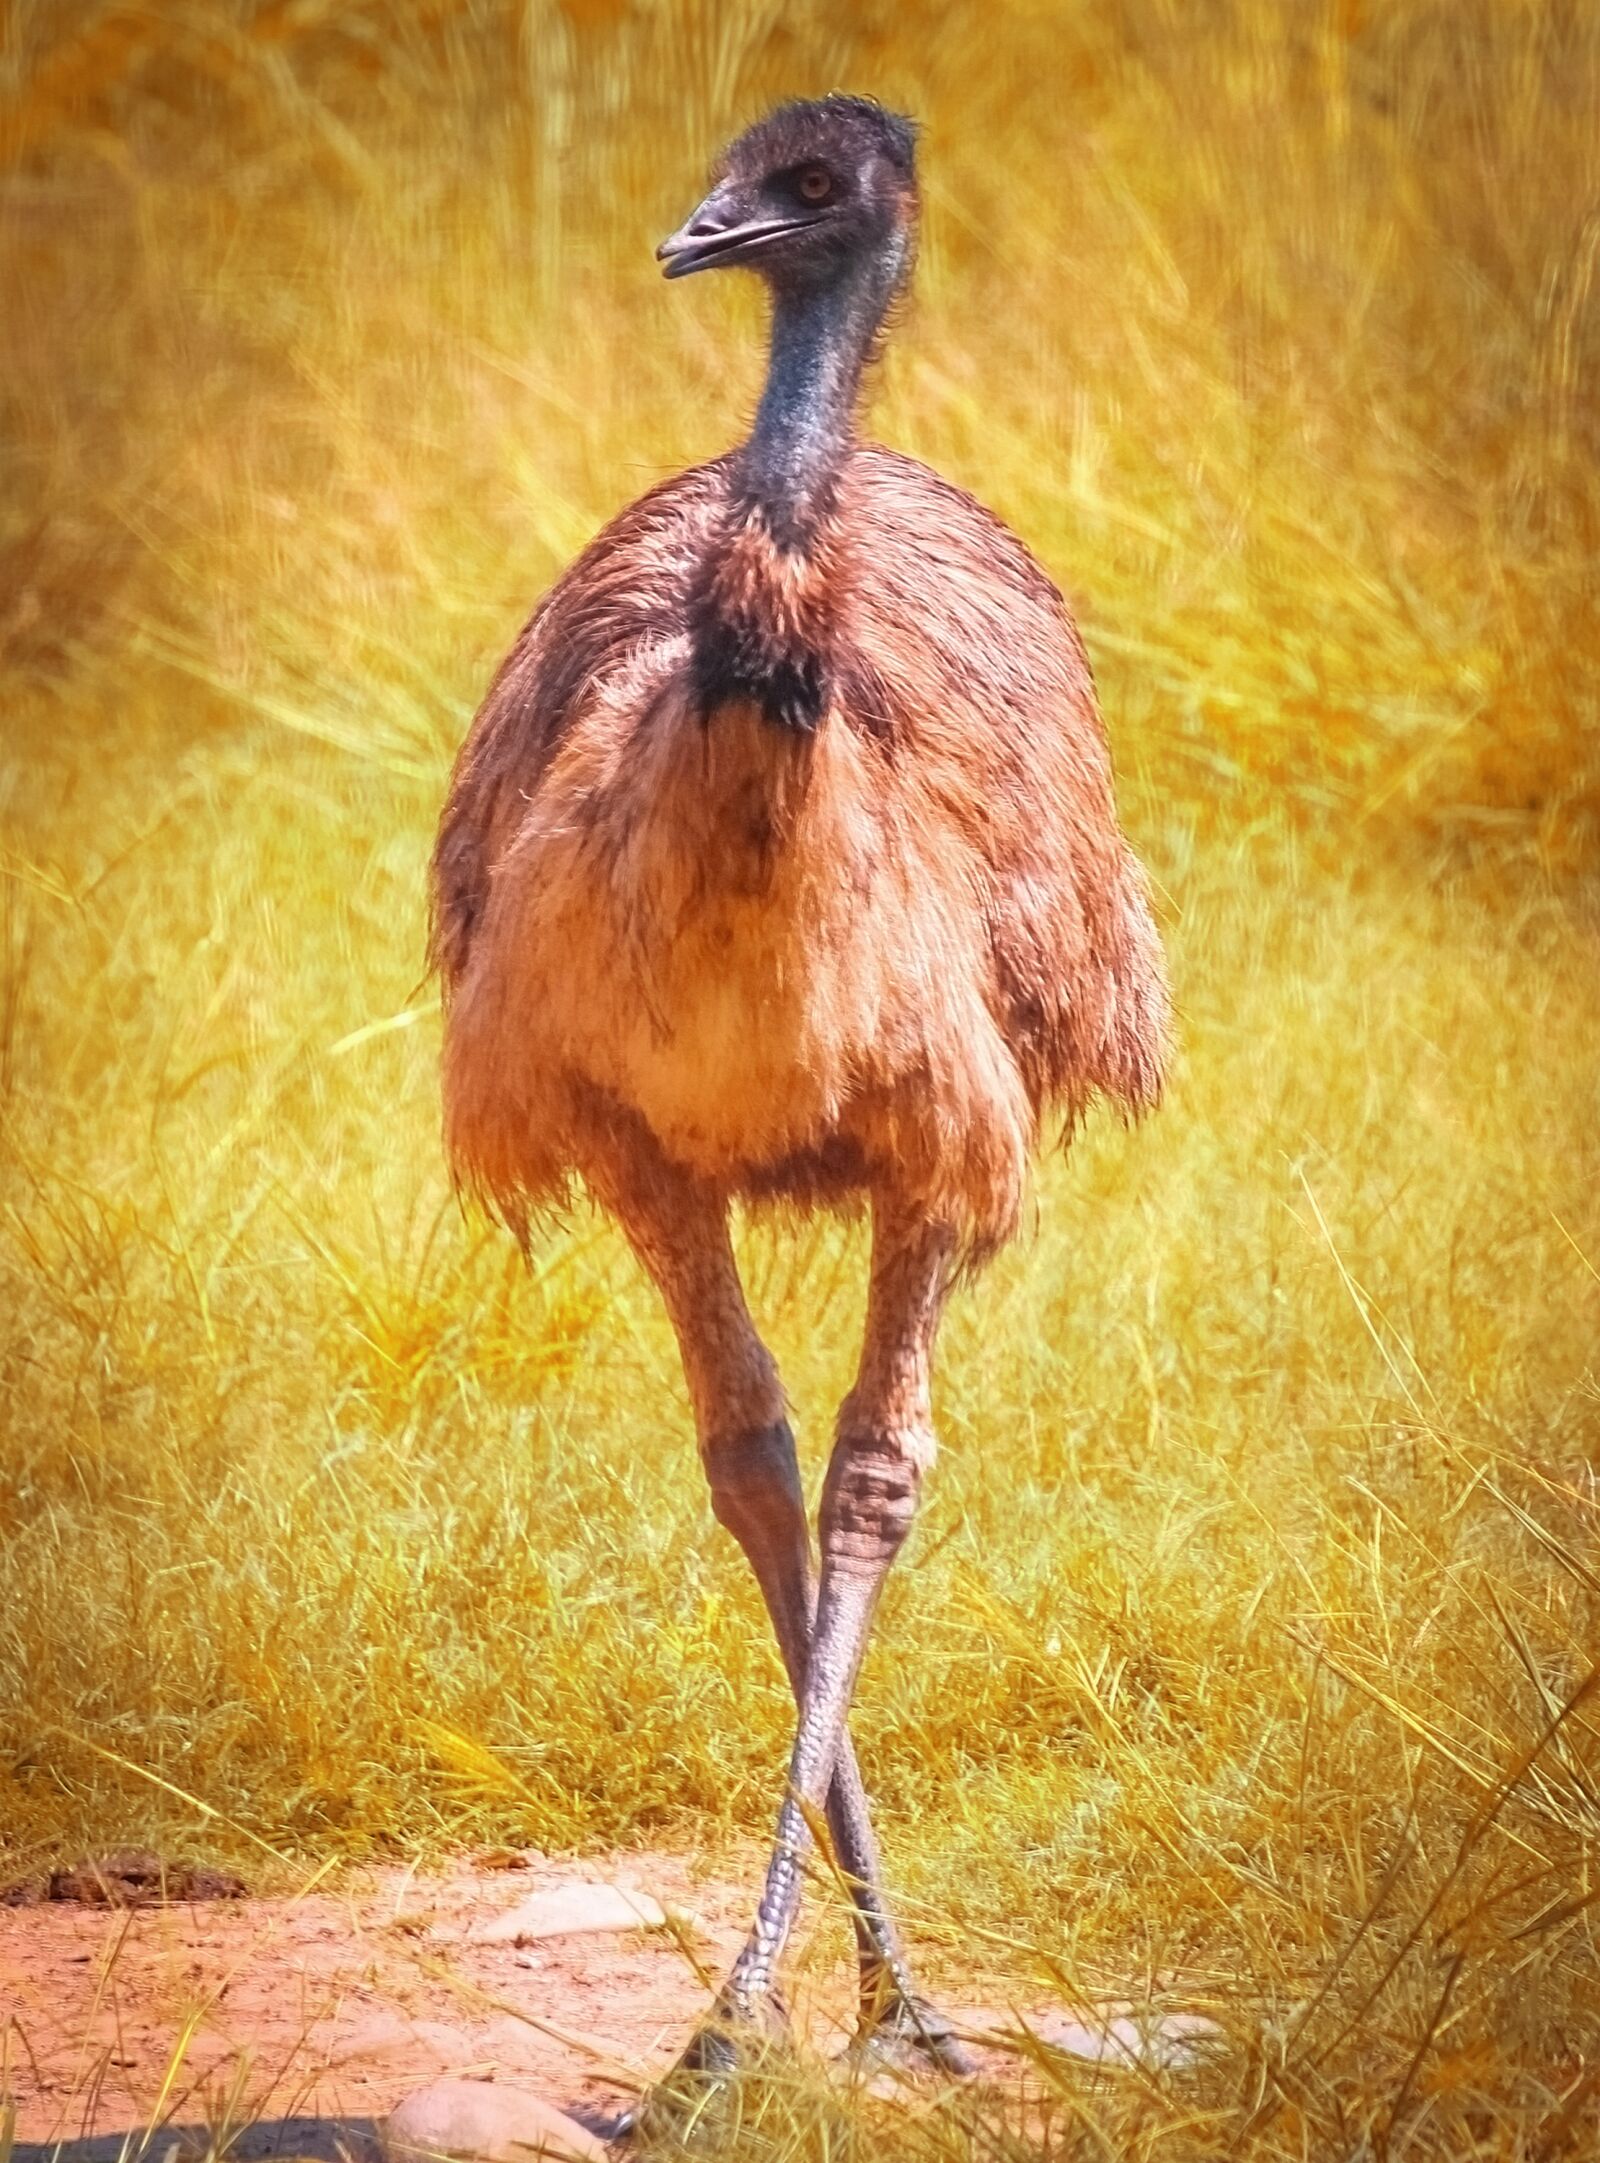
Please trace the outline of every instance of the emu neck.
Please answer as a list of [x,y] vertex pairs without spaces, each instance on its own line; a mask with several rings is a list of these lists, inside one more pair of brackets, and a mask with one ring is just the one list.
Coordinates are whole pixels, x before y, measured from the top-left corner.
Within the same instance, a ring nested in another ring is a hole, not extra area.
[[853,443],[855,414],[863,371],[892,289],[893,267],[885,263],[870,262],[853,268],[834,283],[775,291],[768,374],[753,430],[742,452],[742,493],[763,513],[769,532],[783,547],[803,551],[830,507],[833,483]]
[[854,441],[854,414],[864,367],[899,272],[898,251],[848,268],[836,282],[775,292],[770,367],[753,432],[736,459],[731,522],[705,561],[703,583],[691,601],[692,691],[703,720],[730,704],[752,704],[766,720],[796,735],[809,736],[820,726],[837,689],[827,554],[817,544],[833,506],[835,481]]

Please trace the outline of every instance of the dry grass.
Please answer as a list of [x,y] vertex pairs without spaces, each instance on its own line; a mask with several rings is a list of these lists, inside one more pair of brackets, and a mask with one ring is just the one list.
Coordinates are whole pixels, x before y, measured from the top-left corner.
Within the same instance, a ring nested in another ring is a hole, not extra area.
[[[1073,2086],[1027,2141],[1061,2155],[1555,2157],[1593,2152],[1600,2071],[1600,1652],[1596,922],[1600,19],[1561,0],[959,7],[463,4],[68,11],[22,0],[0,59],[5,466],[0,1044],[0,1842],[26,1852],[195,1833],[194,1796],[220,1844],[320,1857],[479,1839],[715,1838],[771,1816],[789,1713],[749,1584],[706,1520],[669,1335],[611,1231],[585,1222],[541,1245],[532,1271],[451,1205],[436,1149],[435,1019],[420,973],[422,868],[447,762],[490,664],[557,565],[642,484],[728,440],[760,366],[753,294],[659,285],[647,246],[682,214],[712,143],[772,94],[848,81],[924,115],[929,212],[918,299],[884,380],[875,425],[996,503],[1082,602],[1134,829],[1164,892],[1186,1047],[1169,1108],[1137,1136],[1100,1125],[1041,1179],[1037,1231],[956,1308],[943,1346],[941,1471],[866,1675],[859,1726],[898,1880],[967,1963],[1210,2006],[1235,2042],[1214,2074]],[[830,1226],[745,1238],[754,1290],[814,1449],[848,1376],[862,1278],[859,1239]],[[1013,2133],[944,2116],[876,2134],[788,2096],[751,2152],[1010,2154]]]

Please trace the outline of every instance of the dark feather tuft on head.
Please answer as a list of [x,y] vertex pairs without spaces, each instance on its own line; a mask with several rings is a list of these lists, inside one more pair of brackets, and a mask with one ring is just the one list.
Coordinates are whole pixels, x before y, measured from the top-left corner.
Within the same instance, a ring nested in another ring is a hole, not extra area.
[[834,91],[819,99],[789,101],[779,106],[742,134],[725,152],[723,169],[778,165],[833,152],[849,163],[861,162],[875,152],[885,158],[904,182],[914,186],[917,124],[909,117],[890,111],[871,98]]

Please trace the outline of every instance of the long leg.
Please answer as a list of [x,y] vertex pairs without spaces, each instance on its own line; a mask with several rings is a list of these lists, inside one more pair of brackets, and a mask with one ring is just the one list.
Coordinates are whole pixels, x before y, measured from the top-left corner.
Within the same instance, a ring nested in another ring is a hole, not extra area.
[[[660,1288],[679,1339],[715,1516],[740,1541],[757,1577],[797,1701],[801,1700],[808,1668],[814,1599],[807,1527],[794,1445],[775,1368],[750,1319],[729,1241],[725,1209],[716,1198],[657,1158],[627,1175],[617,1166],[597,1168],[590,1181]],[[879,1859],[854,1751],[845,1735],[825,1804],[833,1846],[852,1891],[861,1978],[863,2028],[880,2024],[953,2067],[960,2056],[935,2016],[914,1996],[897,1932],[881,1891]]]
[[[798,1706],[803,1706],[810,1661],[815,1602],[797,1461],[791,1429],[781,1420],[708,1455],[714,1513],[739,1538],[759,1578]],[[843,1731],[825,1806],[830,1838],[852,1895],[860,1972],[859,2045],[890,2046],[958,2074],[970,2070],[969,2061],[939,2015],[914,1991],[899,1934],[881,1889],[881,1867],[866,1796],[849,1734]]]
[[807,1836],[806,1811],[823,1807],[847,1741],[846,1720],[878,1595],[914,1517],[923,1469],[933,1457],[930,1376],[933,1341],[949,1285],[952,1243],[949,1233],[879,1197],[875,1202],[873,1260],[863,1355],[856,1384],[841,1409],[820,1511],[822,1568],[789,1784],[755,1924],[725,1987],[726,2010],[736,2018],[757,2018],[772,1994],[775,1970],[797,1914]]

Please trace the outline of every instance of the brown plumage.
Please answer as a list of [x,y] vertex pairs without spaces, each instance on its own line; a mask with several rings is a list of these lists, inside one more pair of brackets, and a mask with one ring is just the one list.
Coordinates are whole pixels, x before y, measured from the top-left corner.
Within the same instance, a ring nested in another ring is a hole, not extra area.
[[[845,465],[825,550],[804,577],[858,673],[815,733],[781,731],[744,703],[704,721],[687,690],[687,599],[699,567],[729,553],[734,461],[724,458],[660,486],[610,525],[546,598],[498,675],[461,756],[436,851],[436,952],[449,1002],[445,1090],[450,1156],[464,1180],[512,1221],[558,1199],[626,1113],[640,1116],[669,1153],[732,1197],[830,1198],[890,1181],[982,1251],[1012,1231],[1040,1119],[1053,1107],[1074,1118],[1097,1091],[1138,1112],[1158,1096],[1166,1025],[1162,969],[1143,876],[1116,825],[1107,755],[1084,651],[1058,594],[1019,542],[971,499],[908,458],[861,446]],[[756,591],[768,569],[747,532],[737,535]]]
[[[863,1376],[845,1409],[823,1520],[822,1652],[833,1576],[852,1580],[862,1535],[879,1577],[910,1518],[887,1488],[917,1481],[930,1453],[925,1366],[951,1269],[989,1254],[1015,1230],[1029,1164],[1047,1120],[1074,1121],[1097,1094],[1136,1114],[1158,1098],[1169,1023],[1163,969],[1144,876],[1120,832],[1089,664],[1059,593],[1022,544],[974,500],[909,458],[856,441],[851,422],[861,370],[909,262],[915,205],[910,128],[860,100],[784,108],[734,146],[704,207],[663,250],[670,272],[744,260],[768,277],[776,306],[772,369],[755,430],[740,449],[658,486],[613,521],[541,603],[497,675],[459,758],[434,855],[433,951],[445,992],[444,1100],[448,1151],[459,1180],[517,1229],[580,1181],[617,1214],[666,1294],[684,1351],[717,1512],[752,1552],[808,1719],[811,1603],[777,1379],[748,1322],[725,1243],[730,1201],[872,1202],[879,1239]],[[874,1861],[847,1745],[825,1734],[806,1763],[804,1721],[793,1777],[822,1789],[863,1890],[863,1960],[902,2028],[922,2021],[870,1877]],[[788,1823],[755,1936],[724,1998],[726,2015],[752,2018],[793,1898],[779,1863],[804,1837]]]

